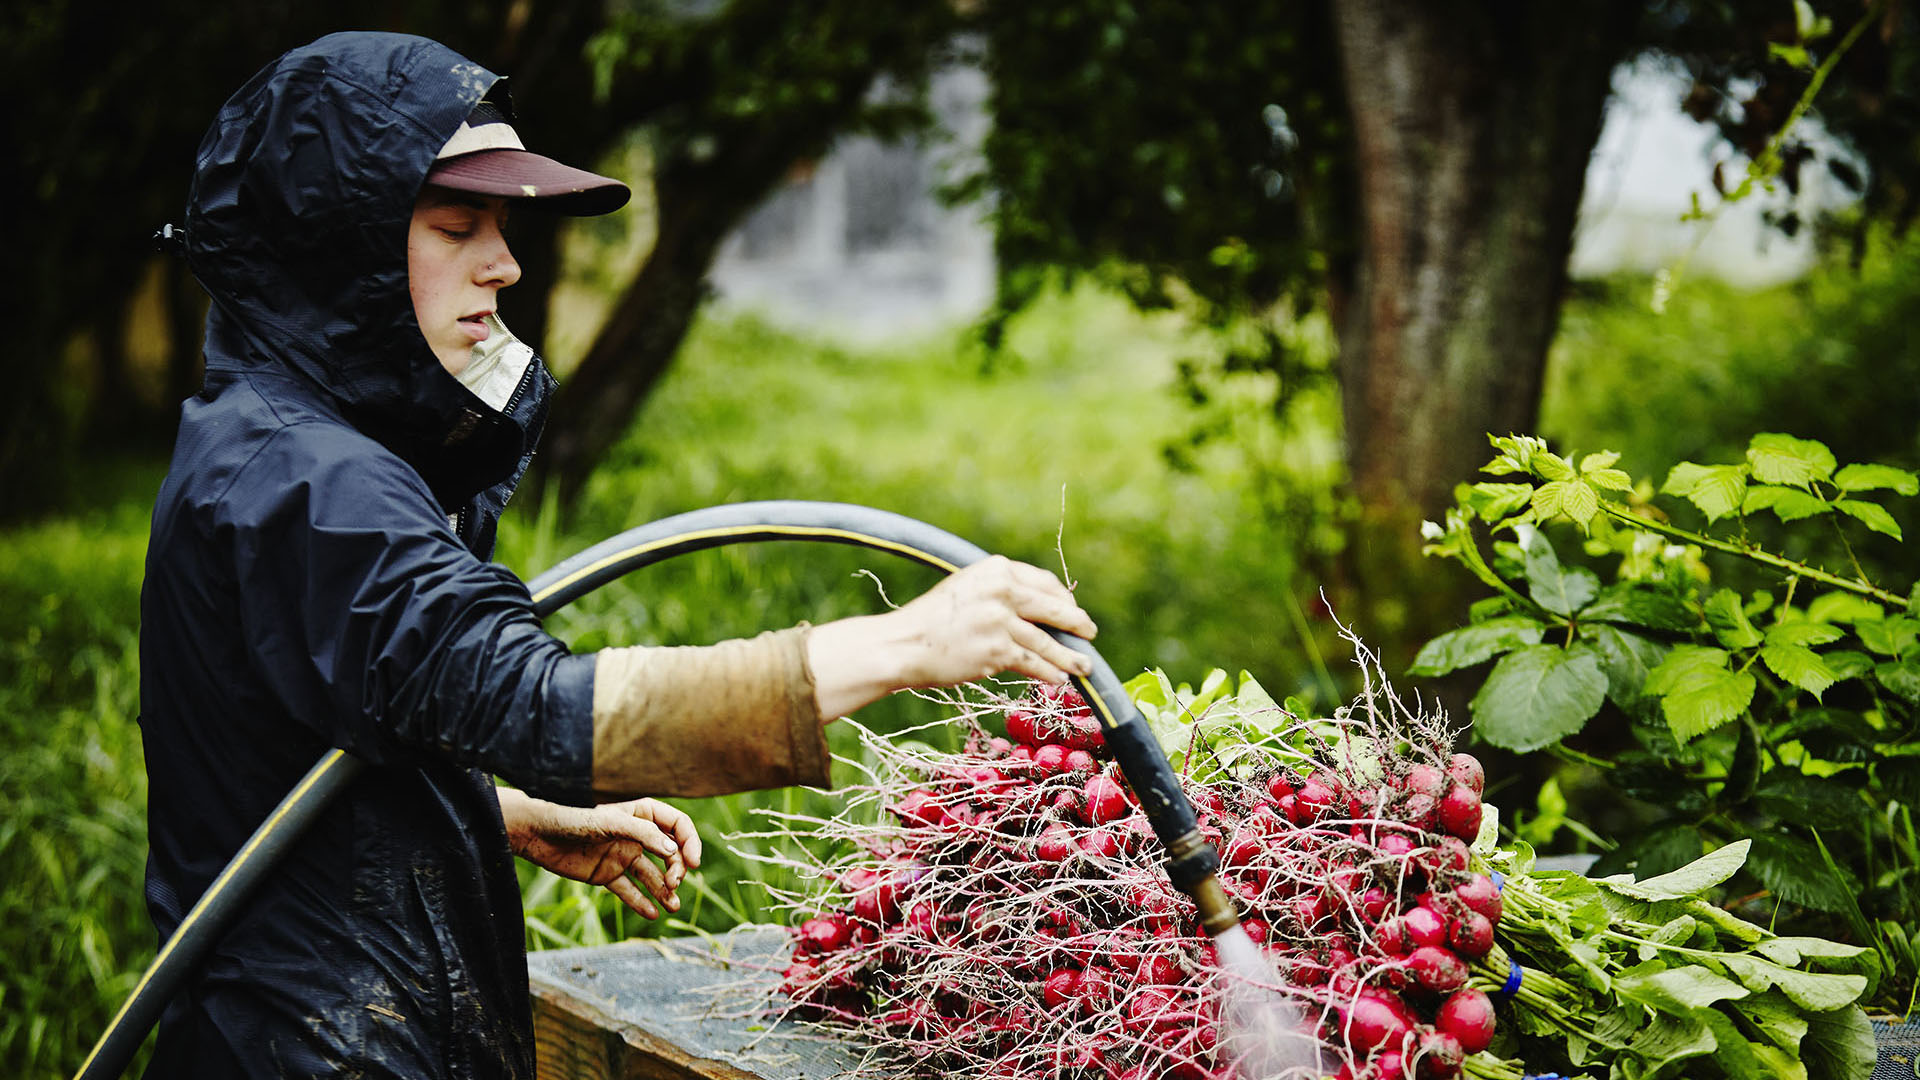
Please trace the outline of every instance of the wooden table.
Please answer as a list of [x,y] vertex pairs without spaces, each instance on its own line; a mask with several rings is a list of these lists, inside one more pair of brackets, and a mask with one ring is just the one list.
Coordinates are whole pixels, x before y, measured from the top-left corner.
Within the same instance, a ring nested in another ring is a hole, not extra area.
[[612,945],[532,953],[528,956],[539,1080],[824,1080],[847,1073],[861,1061],[857,1048],[790,1024],[772,1025],[759,1016],[791,945],[780,928],[746,928],[715,939],[636,940]]

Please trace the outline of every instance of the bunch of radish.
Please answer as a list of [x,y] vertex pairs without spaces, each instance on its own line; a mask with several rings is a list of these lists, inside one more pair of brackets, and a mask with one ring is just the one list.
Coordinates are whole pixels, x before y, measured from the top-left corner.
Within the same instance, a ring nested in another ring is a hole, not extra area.
[[[872,782],[847,790],[847,808],[830,820],[784,819],[776,834],[829,842],[844,854],[802,868],[820,888],[787,899],[798,920],[780,988],[795,1015],[859,1031],[881,1050],[892,1072],[971,1078],[1080,1078],[1210,1080],[1237,1076],[1222,1030],[1223,978],[1189,900],[1167,882],[1163,850],[1103,746],[1099,725],[1076,693],[1036,684],[1018,698],[996,696],[959,718],[970,730],[964,753],[942,754],[916,744],[869,737]],[[1468,986],[1468,963],[1490,952],[1502,895],[1469,848],[1481,831],[1483,772],[1475,758],[1454,752],[1439,722],[1355,708],[1328,720],[1263,717],[1269,752],[1196,782],[1191,765],[1207,753],[1203,730],[1186,746],[1187,790],[1247,932],[1273,962],[1273,992],[1292,1002],[1324,1045],[1322,1067],[1300,1074],[1354,1080],[1443,1080],[1463,1074],[1519,1078],[1520,1069],[1486,1054],[1495,1024],[1489,996]]]

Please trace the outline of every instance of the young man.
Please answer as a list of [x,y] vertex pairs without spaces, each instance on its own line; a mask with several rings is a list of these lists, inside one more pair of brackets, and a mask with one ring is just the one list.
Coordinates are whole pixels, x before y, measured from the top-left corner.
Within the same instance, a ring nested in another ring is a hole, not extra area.
[[501,231],[510,212],[608,213],[627,200],[624,186],[524,151],[499,79],[432,41],[389,34],[339,34],[286,54],[246,84],[218,114],[198,154],[185,231],[186,259],[213,299],[206,330],[207,384],[184,408],[173,464],[156,503],[142,602],[142,720],[150,782],[149,908],[163,938],[272,807],[328,747],[342,747],[373,766],[276,872],[163,1021],[150,1076],[532,1076],[531,1028],[513,850],[561,873],[607,885],[644,916],[677,905],[673,890],[700,854],[691,821],[643,795],[697,795],[828,780],[822,724],[898,688],[955,683],[1007,670],[1056,681],[1083,664],[1034,623],[1091,636],[1094,626],[1049,573],[999,559],[965,570],[898,611],[697,649],[616,649],[576,656],[541,629],[523,584],[488,559],[497,519],[534,448],[554,380],[497,317],[497,295],[520,276]]

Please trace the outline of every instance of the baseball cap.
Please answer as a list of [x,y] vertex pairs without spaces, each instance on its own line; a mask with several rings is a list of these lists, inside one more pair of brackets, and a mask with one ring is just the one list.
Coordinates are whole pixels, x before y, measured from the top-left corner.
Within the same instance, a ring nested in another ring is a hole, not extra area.
[[573,217],[607,214],[626,204],[631,192],[622,181],[574,168],[527,150],[503,109],[491,101],[482,101],[441,149],[424,182],[455,190],[515,199],[536,200],[544,207]]

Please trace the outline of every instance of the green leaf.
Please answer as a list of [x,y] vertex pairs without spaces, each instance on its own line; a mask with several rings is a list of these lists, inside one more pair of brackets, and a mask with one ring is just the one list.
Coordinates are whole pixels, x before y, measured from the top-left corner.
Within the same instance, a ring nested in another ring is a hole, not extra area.
[[1582,622],[1601,621],[1635,625],[1663,631],[1683,631],[1692,629],[1699,621],[1682,599],[1663,588],[1634,582],[1623,582],[1603,587],[1594,601],[1579,611]]
[[1767,644],[1759,651],[1764,664],[1783,680],[1820,698],[1837,679],[1836,673],[1828,667],[1818,654],[1803,646],[1784,644]]
[[1563,568],[1552,545],[1539,529],[1523,525],[1517,532],[1524,555],[1524,569],[1529,582],[1529,596],[1547,610],[1556,614],[1571,616],[1598,594],[1600,583],[1597,575],[1582,567]]
[[1529,465],[1535,474],[1549,481],[1560,481],[1572,479],[1575,475],[1571,466],[1559,456],[1543,449],[1534,452],[1529,460]]
[[1759,807],[1777,819],[1815,828],[1843,827],[1857,824],[1868,809],[1857,788],[1835,780],[1809,776],[1789,767],[1775,767],[1755,791],[1754,799]]
[[1613,979],[1615,991],[1621,997],[1638,1002],[1658,1011],[1678,1013],[1707,1008],[1719,1002],[1747,997],[1752,991],[1738,983],[1698,966],[1683,966],[1639,974],[1624,974]]
[[1516,610],[1515,602],[1503,595],[1495,595],[1471,603],[1468,608],[1468,618],[1470,622],[1484,622],[1500,616],[1512,613]]
[[1862,644],[1870,651],[1879,655],[1897,658],[1909,651],[1920,638],[1920,619],[1902,615],[1889,618],[1861,619],[1854,624],[1854,629]]
[[1849,499],[1840,499],[1833,504],[1835,508],[1864,523],[1872,530],[1899,540],[1903,539],[1902,531],[1892,515],[1883,507],[1875,503]]
[[1561,496],[1560,511],[1587,532],[1593,519],[1599,511],[1598,497],[1594,489],[1589,484],[1575,481],[1569,482],[1566,492]]
[[1745,986],[1755,991],[1777,988],[1801,1008],[1817,1013],[1845,1008],[1855,1003],[1867,987],[1868,981],[1863,975],[1807,972],[1784,966],[1751,954],[1726,954],[1720,960]]
[[1777,990],[1768,990],[1737,1002],[1733,1008],[1745,1016],[1769,1043],[1781,1049],[1797,1053],[1802,1040],[1809,1030],[1808,1022],[1802,1011]]
[[1580,730],[1604,703],[1607,684],[1598,656],[1589,648],[1578,643],[1568,651],[1553,645],[1532,645],[1505,654],[1496,665],[1470,704],[1476,731],[1494,745],[1518,751],[1538,750]]
[[1749,515],[1761,509],[1771,509],[1784,523],[1833,512],[1832,505],[1817,496],[1797,488],[1780,486],[1755,486],[1749,488],[1742,504],[1742,513]]
[[1837,462],[1830,450],[1818,441],[1801,439],[1779,433],[1763,433],[1754,436],[1749,445],[1746,456],[1754,477],[1764,483],[1779,484],[1808,489],[1814,480],[1828,480],[1833,474]]
[[1622,875],[1599,879],[1594,883],[1618,894],[1641,900],[1652,901],[1680,899],[1704,892],[1729,879],[1741,869],[1748,857],[1751,841],[1743,839],[1723,846],[1673,871],[1637,882]]
[[1822,911],[1838,913],[1845,910],[1858,883],[1848,878],[1835,878],[1811,841],[1774,831],[1762,831],[1752,838],[1753,848],[1746,868],[1772,892],[1787,902]]
[[1877,783],[1889,796],[1909,805],[1920,803],[1920,757],[1907,756],[1883,759],[1874,765],[1874,776]]
[[1714,1036],[1702,1020],[1690,1013],[1684,1016],[1656,1011],[1649,1023],[1638,1031],[1628,1043],[1630,1056],[1623,1056],[1618,1065],[1625,1066],[1614,1073],[1625,1080],[1647,1080],[1663,1073],[1673,1075],[1667,1067],[1678,1062],[1712,1053],[1715,1048]]
[[1886,614],[1880,605],[1849,592],[1834,591],[1821,594],[1809,603],[1806,612],[1806,619],[1815,622],[1852,623],[1864,619],[1880,619]]
[[1707,466],[1684,462],[1672,468],[1661,489],[1662,493],[1687,498],[1706,515],[1710,522],[1735,513],[1742,504],[1746,485],[1747,467],[1743,465]]
[[1624,710],[1637,710],[1646,699],[1645,686],[1648,674],[1666,655],[1666,646],[1647,638],[1606,623],[1583,624],[1580,631],[1581,640],[1591,645],[1598,656],[1607,679],[1607,696]]
[[1833,483],[1842,491],[1854,492],[1882,489],[1891,490],[1906,497],[1920,494],[1920,475],[1908,470],[1877,464],[1851,464],[1841,468],[1833,475]]
[[1533,496],[1534,487],[1529,484],[1482,482],[1471,485],[1467,490],[1463,500],[1466,506],[1487,523],[1495,523],[1526,507]]
[[1752,626],[1745,613],[1738,595],[1733,590],[1724,588],[1717,591],[1704,605],[1706,619],[1720,643],[1730,649],[1744,649],[1759,645],[1764,636]]
[[1649,675],[1646,688],[1649,693],[1660,695],[1664,713],[1675,736],[1684,741],[1723,725],[1740,715],[1751,701],[1757,685],[1752,674],[1734,671],[1727,667],[1728,654],[1721,650],[1692,645],[1678,645]]
[[1873,668],[1874,664],[1871,658],[1865,654],[1854,650],[1836,649],[1822,654],[1822,659],[1835,674],[1838,682],[1866,675]]
[[1809,1075],[1838,1080],[1865,1080],[1875,1070],[1877,1054],[1872,1025],[1863,1011],[1858,1006],[1809,1015],[1809,1030],[1801,1049]]
[[1617,463],[1620,457],[1619,453],[1615,451],[1603,451],[1585,455],[1580,461],[1579,470],[1581,474],[1590,474],[1596,471],[1608,469]]
[[1546,628],[1532,617],[1515,615],[1477,623],[1445,633],[1426,643],[1419,651],[1408,670],[1408,674],[1419,677],[1432,677],[1481,663],[1516,648],[1540,643]]
[[1827,624],[1803,621],[1777,622],[1764,633],[1767,644],[1808,647],[1829,644],[1843,638],[1846,634],[1838,628]]
[[1874,668],[1875,677],[1886,689],[1910,702],[1920,703],[1920,659],[1911,658],[1881,663]]

